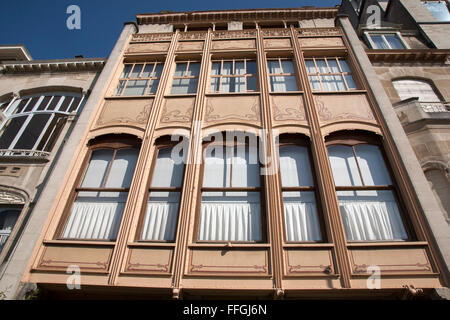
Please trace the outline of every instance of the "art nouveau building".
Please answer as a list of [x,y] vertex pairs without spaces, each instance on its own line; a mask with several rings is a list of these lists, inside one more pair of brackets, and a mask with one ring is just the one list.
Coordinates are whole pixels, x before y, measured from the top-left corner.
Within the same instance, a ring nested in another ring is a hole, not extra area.
[[60,154],[65,141],[73,130],[91,88],[104,64],[104,59],[91,59],[33,60],[24,46],[18,45],[2,45],[0,49],[0,217],[0,291],[7,295],[12,294],[8,290],[12,284],[18,283],[24,271],[27,261],[47,215],[38,218],[42,223],[33,224],[32,229],[22,233],[33,214],[33,209]]
[[[48,219],[22,280],[27,283],[36,283],[49,298],[95,297],[180,298],[302,298],[374,297],[397,298],[416,296],[430,297],[434,290],[448,285],[448,236],[442,228],[443,214],[435,200],[393,109],[348,18],[338,16],[338,7],[288,9],[241,10],[137,15],[137,23],[126,24],[86,106],[95,110],[78,144],[66,175],[49,211]],[[381,272],[381,290],[373,290],[367,280],[375,269]],[[81,273],[81,289],[68,290],[72,273],[79,269]]]

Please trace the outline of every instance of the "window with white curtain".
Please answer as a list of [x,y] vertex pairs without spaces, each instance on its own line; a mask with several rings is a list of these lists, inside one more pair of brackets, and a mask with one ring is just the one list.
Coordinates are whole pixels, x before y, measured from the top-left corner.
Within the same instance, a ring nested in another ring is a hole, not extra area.
[[417,97],[419,101],[424,102],[440,102],[440,100],[430,84],[424,81],[408,79],[402,80],[392,80],[393,85],[397,92],[401,100],[403,100],[414,97]]
[[252,242],[263,241],[262,226],[260,173],[258,159],[258,147],[241,144],[229,146],[209,144],[205,149],[203,176],[203,183],[201,197],[200,218],[198,230],[198,241]]
[[289,144],[280,146],[279,150],[281,179],[284,214],[286,241],[293,242],[322,241],[322,239],[315,194],[315,190],[308,148],[300,145]]
[[129,63],[125,64],[119,80],[119,83],[116,91],[116,95],[123,96],[131,96],[152,95],[156,94],[164,64],[161,62],[147,62],[145,63],[134,63],[136,64]]
[[172,153],[173,147],[158,147],[150,185],[147,205],[140,240],[151,241],[174,241],[178,218],[179,206],[183,176],[184,168],[184,161],[177,161],[181,157],[174,157]]
[[108,240],[115,240],[121,221],[139,152],[137,148],[128,146],[117,148],[99,148],[93,150],[83,178],[80,184],[75,190],[76,195],[67,221],[61,237],[65,239]]
[[296,81],[294,65],[292,60],[279,58],[277,59],[270,59],[267,61],[271,92],[280,92],[299,91],[298,86]]
[[345,59],[338,57],[329,57],[325,58],[313,58],[305,60],[308,75],[311,87],[313,91],[345,91],[357,89],[357,87],[348,64]]
[[171,90],[171,94],[189,94],[196,93],[197,91],[199,72],[200,74],[200,63],[195,61],[187,61],[185,62],[177,62],[173,78],[172,86]]
[[211,92],[225,93],[240,92],[252,92],[256,91],[256,76],[257,74],[256,61],[248,59],[233,59],[229,60],[213,61],[211,69]]
[[338,145],[328,146],[329,158],[334,178],[340,210],[348,241],[391,241],[408,239],[408,235],[401,217],[390,176],[387,169],[381,152],[378,146],[369,144],[345,145]]

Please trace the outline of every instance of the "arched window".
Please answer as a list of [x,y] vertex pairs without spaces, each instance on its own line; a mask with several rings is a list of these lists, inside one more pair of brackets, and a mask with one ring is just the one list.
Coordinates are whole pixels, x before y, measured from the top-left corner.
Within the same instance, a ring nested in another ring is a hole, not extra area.
[[148,199],[141,233],[140,240],[155,241],[174,241],[178,218],[179,206],[185,164],[183,154],[176,154],[173,145],[160,143],[157,147],[154,160],[148,193]]
[[418,98],[420,102],[441,102],[438,96],[431,85],[424,81],[408,79],[402,80],[392,80],[393,85],[397,92],[401,100],[403,100],[414,97]]
[[74,191],[74,202],[71,207],[68,219],[62,232],[61,237],[65,239],[114,240],[117,235],[132,179],[139,152],[139,147],[137,141],[115,138],[105,139],[92,143],[89,155],[89,160],[85,167],[84,174]]
[[12,231],[19,216],[22,208],[17,206],[5,205],[0,205],[0,252],[1,252]]
[[262,195],[261,178],[258,157],[258,148],[256,144],[236,142],[230,145],[211,143],[206,146],[204,154],[203,173],[200,213],[198,229],[198,241],[206,241],[249,242],[258,242],[263,240],[261,204]]
[[7,118],[3,124],[0,124],[0,149],[13,150],[33,150],[50,152],[55,142],[69,115],[78,110],[82,99],[81,95],[73,93],[57,93],[53,94],[47,94],[35,95],[15,100],[5,111]]
[[307,144],[297,137],[295,139],[285,140],[281,140],[279,151],[280,161],[280,168],[284,215],[284,220],[286,236],[286,241],[293,242],[321,241],[322,237],[316,201],[316,192],[312,169],[310,161],[310,154]]
[[360,137],[353,139],[344,137],[340,139],[328,141],[328,152],[335,183],[340,210],[348,241],[384,241],[405,240],[409,238],[408,234],[403,221],[396,196],[396,192],[379,146]]

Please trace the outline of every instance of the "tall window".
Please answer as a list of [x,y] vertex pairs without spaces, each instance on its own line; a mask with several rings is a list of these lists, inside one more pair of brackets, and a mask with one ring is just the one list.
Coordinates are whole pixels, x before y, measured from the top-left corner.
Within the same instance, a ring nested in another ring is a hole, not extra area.
[[373,49],[405,49],[407,48],[405,44],[398,33],[388,33],[384,34],[376,33],[366,33],[367,38],[370,44]]
[[405,240],[409,238],[405,229],[397,203],[392,183],[381,152],[378,146],[359,142],[348,144],[333,144],[328,146],[328,152],[336,187],[340,210],[348,241],[368,241]]
[[10,206],[0,205],[0,252],[1,252],[12,231],[22,209],[18,207]]
[[450,15],[446,1],[423,1],[424,4],[427,9],[432,13],[435,18],[439,21],[445,22],[446,21],[450,21]]
[[268,66],[268,70],[270,82],[271,92],[279,92],[298,91],[298,86],[296,81],[295,72],[294,66],[292,60],[279,58],[277,59],[269,59],[267,62]]
[[156,93],[160,79],[164,64],[160,62],[146,62],[148,63],[125,64],[123,71],[120,77],[116,93],[118,95],[127,96],[131,96],[152,95]]
[[100,145],[94,148],[91,153],[90,159],[80,184],[75,190],[75,201],[72,206],[69,217],[62,233],[62,238],[69,239],[114,240],[117,235],[128,194],[139,152],[139,149],[129,143],[115,143]]
[[140,240],[159,241],[173,241],[175,238],[175,233],[177,224],[184,167],[183,155],[173,155],[171,146],[158,147],[153,170],[152,177],[149,190],[148,201]]
[[352,76],[351,71],[345,59],[341,58],[333,58],[318,58],[306,59],[306,63],[307,71],[312,90],[317,91],[345,91],[355,89],[357,88]]
[[177,62],[172,84],[171,93],[174,94],[188,94],[197,92],[198,80],[200,69],[200,63],[195,61],[188,61],[186,62]]
[[315,196],[315,190],[309,156],[309,152],[306,146],[291,144],[280,145],[280,167],[282,190],[285,223],[286,241],[293,242],[318,241],[322,240]]
[[238,144],[231,146],[209,144],[205,150],[203,174],[203,184],[201,197],[200,218],[198,230],[198,240],[203,241],[223,241],[254,242],[262,240],[261,203],[261,189],[257,147],[244,144]]
[[256,67],[256,61],[247,59],[233,60],[227,60],[215,61],[212,63],[211,76],[211,92],[219,92],[223,93],[238,92],[249,92],[256,91],[256,76],[257,72]]
[[6,111],[7,119],[0,127],[0,149],[17,150],[28,150],[51,151],[54,144],[70,113],[78,111],[82,97],[74,94],[66,94],[62,95],[56,94],[54,95],[38,95],[20,99],[14,101]]

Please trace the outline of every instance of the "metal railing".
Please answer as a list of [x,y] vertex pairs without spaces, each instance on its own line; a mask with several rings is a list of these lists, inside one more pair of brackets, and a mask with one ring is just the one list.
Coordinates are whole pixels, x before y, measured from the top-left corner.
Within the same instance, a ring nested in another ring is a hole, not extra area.
[[419,102],[421,107],[423,111],[428,113],[443,112],[450,112],[450,102]]
[[10,235],[11,231],[12,230],[0,230],[0,253],[3,248]]
[[19,156],[32,157],[46,157],[50,156],[50,152],[41,151],[33,150],[13,149],[0,149],[0,157],[2,156],[21,157]]

